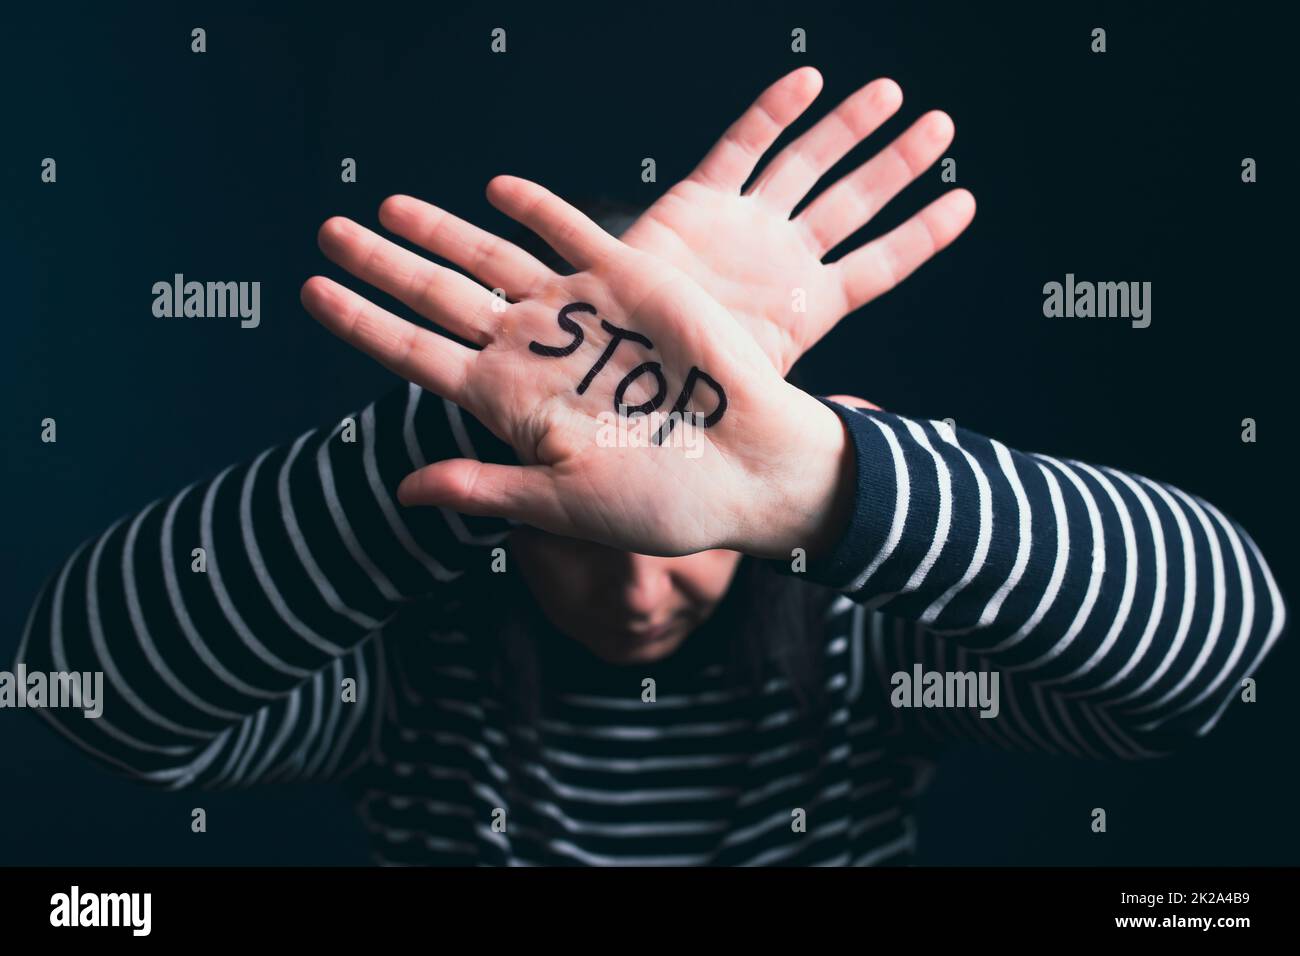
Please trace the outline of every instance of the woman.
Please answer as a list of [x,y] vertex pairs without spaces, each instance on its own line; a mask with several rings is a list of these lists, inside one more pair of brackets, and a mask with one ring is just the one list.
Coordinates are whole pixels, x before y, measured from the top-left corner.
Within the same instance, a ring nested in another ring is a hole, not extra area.
[[[541,186],[504,176],[488,185],[493,204],[540,235],[577,271],[567,275],[428,204],[393,196],[379,211],[385,228],[469,271],[477,283],[340,218],[321,227],[321,247],[333,261],[432,320],[450,336],[408,324],[340,285],[316,276],[302,290],[310,314],[411,383],[333,428],[309,433],[121,521],[73,555],[38,599],[18,656],[28,669],[103,670],[104,715],[94,721],[42,713],[94,757],[147,783],[173,788],[245,786],[286,779],[347,780],[381,862],[476,864],[872,864],[907,860],[914,837],[907,808],[934,740],[955,738],[1082,757],[1152,758],[1209,731],[1282,631],[1285,610],[1270,571],[1250,538],[1211,505],[1144,477],[1020,452],[942,422],[918,422],[854,401],[817,400],[785,380],[791,364],[847,314],[893,286],[964,230],[975,210],[968,192],[954,190],[890,233],[826,265],[821,260],[942,154],[954,132],[944,114],[928,113],[886,150],[789,215],[824,173],[901,105],[896,84],[868,84],[777,155],[742,192],[760,158],[819,92],[820,77],[805,68],[771,86],[696,168],[616,240]],[[601,439],[608,417],[647,424],[648,443]]]

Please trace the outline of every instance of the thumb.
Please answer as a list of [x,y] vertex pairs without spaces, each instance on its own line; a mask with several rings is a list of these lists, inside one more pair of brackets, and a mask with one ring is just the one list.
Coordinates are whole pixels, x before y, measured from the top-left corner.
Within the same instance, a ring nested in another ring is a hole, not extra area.
[[487,463],[470,459],[451,459],[431,464],[408,475],[397,488],[397,500],[404,506],[434,506],[445,507],[467,515],[501,517],[537,526],[551,527],[563,519],[563,511],[559,507],[553,479],[545,466],[512,466]]

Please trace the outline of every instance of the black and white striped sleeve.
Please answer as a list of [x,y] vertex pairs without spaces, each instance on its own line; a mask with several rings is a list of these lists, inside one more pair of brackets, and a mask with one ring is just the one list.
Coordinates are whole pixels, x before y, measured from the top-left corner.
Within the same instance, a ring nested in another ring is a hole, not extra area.
[[[374,636],[406,601],[453,593],[466,565],[504,537],[505,523],[426,508],[402,508],[394,491],[406,474],[431,461],[461,456],[510,461],[509,450],[450,403],[405,384],[331,428],[314,430],[124,518],[81,546],[47,582],[31,611],[15,662],[30,672],[100,672],[103,676],[102,714],[93,718],[73,709],[37,709],[54,727],[102,763],[147,782],[169,787],[245,785],[268,779],[328,776],[347,769],[363,755],[367,719],[380,696],[383,674]],[[354,680],[355,703],[344,700],[344,680]]]
[[1110,468],[1010,450],[999,442],[946,424],[828,403],[840,414],[853,439],[858,478],[851,524],[833,551],[808,568],[809,575],[905,626],[859,614],[856,626],[870,642],[876,668],[885,676],[917,664],[939,671],[997,670],[1016,700],[1005,722],[974,720],[990,733],[1020,723],[1022,739],[1043,741],[1043,748],[1096,756],[1142,756],[1162,753],[1211,729],[1280,636],[1285,624],[1285,607],[1272,573],[1252,538],[1213,505],[1168,485]]

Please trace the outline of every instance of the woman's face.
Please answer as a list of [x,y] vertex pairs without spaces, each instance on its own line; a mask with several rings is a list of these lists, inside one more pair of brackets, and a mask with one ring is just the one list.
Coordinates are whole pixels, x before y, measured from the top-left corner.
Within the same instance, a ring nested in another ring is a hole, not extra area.
[[692,630],[708,618],[727,592],[741,557],[738,552],[717,550],[670,558],[633,554],[524,527],[511,533],[511,550],[534,597],[552,624],[606,662],[624,664],[654,661],[672,654]]

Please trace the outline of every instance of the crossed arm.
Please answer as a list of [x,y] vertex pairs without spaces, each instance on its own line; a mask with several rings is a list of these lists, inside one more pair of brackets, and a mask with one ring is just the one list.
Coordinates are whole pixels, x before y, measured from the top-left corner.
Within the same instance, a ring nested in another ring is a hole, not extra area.
[[[500,469],[453,461],[424,470],[403,485],[403,501],[498,515],[630,550],[674,554],[718,546],[768,556],[827,547],[839,528],[851,485],[845,432],[827,408],[782,380],[792,363],[847,314],[899,282],[961,232],[973,217],[974,201],[964,189],[949,192],[896,229],[830,263],[824,258],[939,157],[954,132],[944,113],[928,113],[873,159],[820,194],[795,217],[791,212],[833,165],[898,109],[902,94],[891,80],[877,80],[853,94],[753,175],[760,158],[821,89],[817,72],[803,68],[766,90],[686,180],[671,189],[618,241],[542,187],[514,177],[498,177],[487,186],[490,201],[539,235],[579,273],[561,277],[521,250],[425,202],[394,196],[380,208],[387,229],[468,271],[482,284],[415,254],[348,220],[332,219],[321,229],[321,247],[337,263],[473,346],[401,320],[333,281],[314,277],[302,289],[305,307],[326,326],[403,377],[465,408],[519,453],[525,467]],[[602,414],[662,412],[696,412],[705,428],[704,468],[675,457],[601,447],[596,441]],[[615,491],[617,500],[591,508],[594,492]],[[693,404],[699,385],[708,388],[708,403]]]
[[[896,87],[884,80],[865,87],[784,151],[741,193],[759,156],[816,93],[816,75],[800,70],[770,88],[685,182],[675,187],[619,242],[538,185],[502,177],[488,187],[493,203],[546,238],[580,272],[561,278],[520,250],[415,199],[393,198],[380,210],[384,226],[477,275],[481,285],[342,219],[323,226],[320,244],[331,258],[471,345],[399,319],[341,285],[316,277],[303,288],[304,305],[326,326],[413,383],[359,414],[359,444],[341,443],[337,429],[314,432],[122,521],[77,551],[41,592],[18,655],[29,667],[106,671],[105,717],[97,721],[50,711],[43,715],[105,762],[164,786],[189,786],[337,774],[363,755],[370,711],[338,707],[340,674],[382,679],[370,637],[413,597],[454,594],[458,574],[502,536],[504,518],[645,553],[677,554],[721,546],[787,562],[795,547],[812,555],[809,576],[922,628],[927,639],[1016,673],[1043,703],[1151,749],[1208,728],[1280,634],[1285,614],[1269,569],[1244,531],[1203,502],[1143,478],[1011,451],[989,439],[943,426],[816,400],[783,381],[790,364],[849,311],[896,283],[959,233],[974,211],[968,193],[952,192],[894,231],[828,265],[821,258],[943,150],[952,125],[933,113],[790,220],[789,210],[826,169],[897,107]],[[666,441],[651,447],[608,447],[597,441],[604,414],[633,419],[680,407],[704,442],[698,459]],[[208,573],[191,573],[191,548],[208,550]],[[790,289],[809,290],[807,313],[790,310]]]

